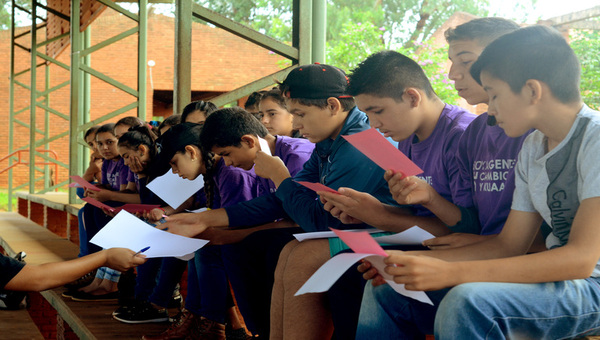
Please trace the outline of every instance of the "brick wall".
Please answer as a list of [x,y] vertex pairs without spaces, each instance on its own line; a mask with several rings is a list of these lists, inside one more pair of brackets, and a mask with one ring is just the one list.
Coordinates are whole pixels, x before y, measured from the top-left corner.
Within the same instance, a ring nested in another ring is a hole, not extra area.
[[[194,22],[192,37],[192,91],[197,92],[226,92],[279,70],[276,62],[282,58],[265,49],[250,43],[225,31]],[[151,14],[148,21],[148,39],[147,58],[156,62],[152,70],[152,79],[155,90],[173,91],[174,51],[174,18]],[[132,88],[137,90],[137,34],[92,53],[91,67]],[[0,109],[0,124],[3,128],[0,133],[0,159],[8,154],[9,91],[10,61],[10,31],[0,31]],[[133,97],[96,78],[91,77],[92,96],[91,101],[91,119],[97,118],[133,102]],[[135,26],[133,21],[108,9],[91,26],[92,46]],[[49,107],[68,115],[70,91],[67,86],[51,94]],[[49,68],[50,88],[69,80],[69,72],[52,64]],[[60,162],[68,163],[68,136],[49,144],[49,149],[57,152]],[[30,92],[16,85],[15,90],[15,110],[28,107],[30,102]],[[17,48],[15,55],[16,72],[29,68],[31,62],[29,53]],[[29,143],[29,129],[18,125],[14,132],[14,149]],[[66,120],[53,115],[49,130],[51,136],[67,130],[69,126]],[[13,172],[15,186],[29,181],[28,166],[20,165]],[[147,88],[147,117],[153,117],[153,90],[150,85],[150,73],[148,73]],[[44,91],[45,67],[38,67],[37,91]],[[38,107],[36,117],[36,127],[44,131],[44,112]],[[56,58],[65,64],[70,65],[70,48]],[[172,105],[160,105],[160,115],[169,115],[172,111]],[[31,74],[26,73],[15,79],[29,86]],[[0,189],[8,186],[8,175],[0,173]],[[29,109],[16,116],[20,120],[29,124]],[[67,180],[67,170],[60,167],[58,182]],[[30,36],[24,36],[16,42],[30,47]],[[136,115],[136,109],[109,120],[113,122],[127,115]],[[38,41],[44,40],[44,30],[38,32]],[[8,162],[4,161],[0,163],[0,170],[8,166]],[[27,29],[20,27],[19,33]]]

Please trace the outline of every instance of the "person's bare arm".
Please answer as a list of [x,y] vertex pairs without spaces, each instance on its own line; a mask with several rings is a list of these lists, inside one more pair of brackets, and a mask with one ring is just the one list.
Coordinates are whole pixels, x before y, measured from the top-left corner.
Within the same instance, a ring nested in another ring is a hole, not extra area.
[[407,284],[407,289],[428,290],[444,288],[467,282],[507,282],[528,283],[557,281],[588,278],[591,274],[600,256],[600,235],[597,231],[597,222],[600,218],[600,196],[582,201],[572,225],[568,243],[564,246],[541,252],[525,255],[534,240],[541,223],[541,217],[536,213],[511,211],[502,232],[497,236],[481,242],[462,247],[446,250],[435,250],[424,252],[391,252],[386,262],[393,265],[386,268],[387,272],[395,276],[395,282]]
[[175,214],[166,218],[167,222],[160,225],[159,228],[170,232],[176,234],[188,237],[195,237],[210,227],[215,228],[223,228],[229,226],[229,219],[225,209],[221,208],[197,213],[187,213]]
[[222,245],[236,243],[241,241],[249,235],[255,232],[262,230],[297,227],[297,225],[292,221],[288,219],[274,222],[254,227],[237,229],[219,228],[209,228],[205,231],[197,236],[199,238],[209,240],[211,245]]
[[436,236],[446,235],[450,232],[449,228],[436,217],[432,217],[414,216],[406,209],[400,207],[383,204],[370,194],[361,192],[348,188],[339,188],[339,194],[324,192],[318,192],[324,205],[324,209],[328,211],[335,217],[346,223],[345,221],[348,216],[383,230],[395,232],[400,232],[416,225],[428,231]]
[[112,248],[72,260],[38,265],[25,265],[18,274],[6,284],[5,289],[19,291],[41,291],[60,286],[73,281],[79,278],[89,272],[99,267],[106,266],[120,271],[124,271],[141,264],[147,261],[143,255],[135,255],[134,251],[123,248]]

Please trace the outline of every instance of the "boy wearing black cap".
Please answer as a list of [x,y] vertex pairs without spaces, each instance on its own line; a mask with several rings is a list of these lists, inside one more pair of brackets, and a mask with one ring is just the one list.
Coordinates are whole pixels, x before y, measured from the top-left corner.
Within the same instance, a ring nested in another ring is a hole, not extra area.
[[[328,65],[315,64],[302,66],[292,71],[280,86],[285,95],[289,110],[294,116],[294,128],[311,141],[316,143],[314,152],[299,173],[292,179],[286,167],[278,157],[272,157],[259,151],[255,161],[255,172],[259,175],[271,179],[278,188],[275,195],[269,195],[224,209],[227,213],[224,220],[204,213],[192,220],[171,220],[168,231],[188,236],[197,235],[207,228],[220,226],[239,227],[265,224],[289,215],[304,231],[324,231],[330,227],[344,229],[349,228],[323,209],[323,205],[317,198],[316,193],[300,185],[294,181],[319,182],[335,189],[344,186],[371,193],[381,201],[395,205],[383,176],[383,170],[347,142],[341,135],[354,134],[370,128],[366,115],[355,107],[353,98],[346,93],[347,79],[343,71]],[[259,231],[247,237],[242,243],[247,245],[249,254],[243,257],[225,260],[239,268],[239,280],[230,276],[230,280],[243,315],[252,319],[266,309],[267,315],[258,322],[258,332],[262,337],[269,334],[268,306],[265,302],[250,307],[263,309],[249,315],[244,313],[243,292],[251,292],[253,296],[261,296],[260,291],[267,289],[266,295],[270,296],[270,284],[260,284],[272,275],[283,241],[292,239],[289,234],[283,233],[278,237],[273,231]],[[286,249],[286,254],[292,250],[308,254],[316,250],[316,264],[312,271],[340,250],[340,244],[332,240],[331,251],[327,240],[300,243],[295,241]],[[309,318],[315,322],[306,331],[331,332],[328,319],[316,313]],[[308,273],[298,273],[301,278],[296,284],[302,284]],[[366,223],[351,228],[367,228]],[[322,296],[315,296],[321,303],[325,303]],[[280,334],[271,334],[275,338],[281,338]],[[257,270],[257,265],[267,267]],[[284,259],[279,268],[285,267]],[[319,324],[323,319],[326,324]],[[304,296],[310,299],[314,296]]]

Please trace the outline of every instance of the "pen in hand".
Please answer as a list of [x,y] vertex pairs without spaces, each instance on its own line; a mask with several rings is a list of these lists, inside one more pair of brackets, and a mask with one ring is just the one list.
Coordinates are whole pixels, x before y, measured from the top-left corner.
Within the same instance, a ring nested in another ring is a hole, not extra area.
[[134,257],[142,253],[143,253],[149,249],[150,249],[150,246],[148,246],[144,248],[137,252],[133,255]]

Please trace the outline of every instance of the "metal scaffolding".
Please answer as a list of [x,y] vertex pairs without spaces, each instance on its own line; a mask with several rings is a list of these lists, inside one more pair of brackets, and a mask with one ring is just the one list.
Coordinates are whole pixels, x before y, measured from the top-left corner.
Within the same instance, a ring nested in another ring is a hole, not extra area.
[[[12,167],[8,172],[9,209],[12,209],[14,191],[27,188],[30,193],[45,193],[67,184],[68,180],[51,184],[50,165],[68,169],[69,175],[80,175],[88,164],[88,151],[81,136],[86,129],[133,109],[137,109],[137,117],[146,121],[146,78],[148,2],[170,3],[174,1],[148,0],[129,1],[125,0],[31,0],[31,10],[22,7],[12,0],[11,29],[11,49],[9,109],[9,154],[21,150],[29,150],[29,182],[15,187]],[[325,0],[293,0],[293,40],[291,46],[278,41],[187,0],[175,0],[175,45],[174,110],[179,113],[191,99],[191,30],[193,17],[205,21],[276,53],[293,61],[291,66],[212,99],[219,107],[273,84],[273,79],[281,79],[295,66],[316,61],[325,62]],[[91,67],[91,56],[95,51],[136,34],[138,38],[138,70],[137,89],[132,88]],[[94,120],[90,120],[90,77],[95,77],[132,96],[132,102]],[[136,26],[92,46],[91,35],[94,19],[106,9],[113,10],[134,21]],[[48,149],[50,142],[69,137],[69,164],[54,159],[38,148]],[[51,95],[67,86],[70,88],[70,108],[68,113],[52,108]],[[31,29],[16,35],[15,20],[16,11],[27,13],[31,18]],[[51,87],[50,69],[57,67],[69,71],[69,80]],[[30,53],[30,65],[27,69],[16,70],[15,48]],[[30,103],[24,107],[15,107],[15,86],[25,89],[30,92]],[[29,129],[29,140],[26,145],[14,146],[14,136],[17,125]],[[48,34],[49,17],[66,22],[60,34]],[[68,120],[69,129],[50,135],[50,127],[55,119]],[[70,66],[56,59],[56,55],[70,46]],[[122,2],[138,3],[138,13],[133,13],[118,4]],[[69,191],[69,203],[76,203],[76,192],[72,187]],[[26,46],[18,39],[30,35],[30,47]],[[39,109],[44,112],[43,125],[37,121]],[[46,40],[40,41],[40,29],[46,29]],[[17,161],[17,156],[9,156],[9,167]],[[51,44],[56,54],[41,52],[44,46],[48,52]],[[37,88],[43,71],[44,89]],[[36,166],[36,159],[42,159],[43,167]],[[22,118],[28,111],[29,117],[28,121]],[[29,74],[29,82],[23,80]]]

